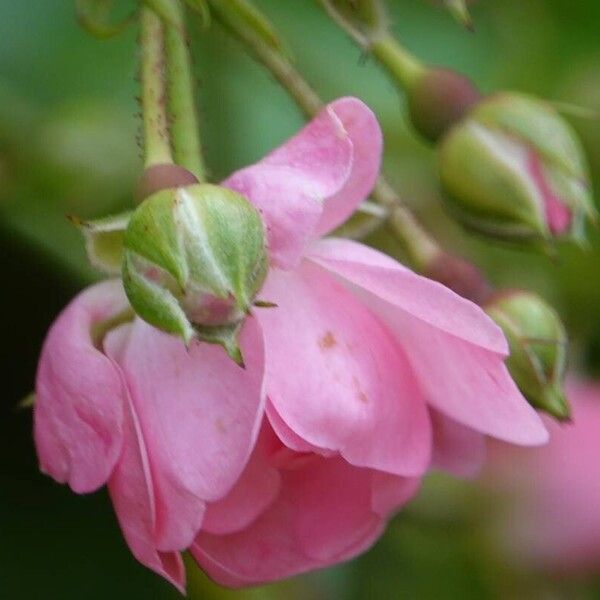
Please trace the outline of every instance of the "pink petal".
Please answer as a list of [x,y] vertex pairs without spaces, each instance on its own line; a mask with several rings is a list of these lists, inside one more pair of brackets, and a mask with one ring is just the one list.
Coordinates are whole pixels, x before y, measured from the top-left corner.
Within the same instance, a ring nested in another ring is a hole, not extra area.
[[183,549],[191,543],[201,525],[205,503],[221,499],[229,492],[242,472],[252,451],[264,410],[263,374],[264,357],[261,333],[254,319],[247,319],[240,341],[246,364],[246,369],[239,368],[219,346],[195,342],[188,351],[181,341],[161,332],[138,320],[133,324],[126,348],[116,359],[122,368],[146,445],[157,497],[157,516],[154,535],[155,547],[165,551]]
[[[420,388],[430,404],[451,418],[477,431],[519,444],[534,445],[547,441],[547,432],[537,414],[524,399],[510,377],[503,361],[507,350],[503,333],[480,308],[439,284],[417,275],[403,267],[379,266],[383,263],[372,250],[347,241],[330,240],[311,247],[310,259],[333,273],[386,324],[404,350]],[[347,248],[352,260],[344,258]]]
[[[352,465],[369,467],[400,475],[421,474],[428,464],[430,448],[430,426],[423,398],[416,386],[405,357],[381,323],[358,301],[324,271],[304,262],[294,274],[273,270],[263,291],[263,296],[277,304],[277,308],[256,311],[265,335],[267,358],[267,386],[270,403],[287,427],[310,446],[332,452],[338,452]],[[284,442],[299,450],[306,450],[280,427],[275,419],[273,423]]]
[[329,198],[324,205],[323,214],[317,228],[317,234],[323,235],[334,229],[349,218],[361,202],[367,198],[373,188],[380,169],[383,146],[383,139],[381,130],[377,119],[373,113],[366,105],[356,98],[346,97],[338,100],[329,106],[343,126],[352,143],[353,149],[353,157],[352,168],[343,188],[333,197]]
[[415,273],[388,256],[367,246],[354,241],[334,238],[328,238],[311,245],[307,257],[340,276],[357,288],[363,288],[418,320],[431,325],[437,329],[505,356],[508,352],[508,346],[501,329],[475,304],[461,297],[445,286]]
[[270,425],[280,441],[288,448],[299,453],[314,453],[326,456],[335,454],[335,452],[329,451],[309,443],[294,432],[281,417],[272,403],[269,400],[267,403],[266,414]]
[[[193,556],[208,573],[219,583],[230,586],[248,585],[279,579],[346,560],[368,548],[382,532],[385,522],[372,505],[374,481],[374,471],[352,467],[340,458],[316,458],[304,468],[282,471],[282,491],[278,500],[246,530],[227,536],[217,536],[201,533],[191,549]],[[396,478],[401,486],[404,481],[412,490],[414,481]]]
[[598,442],[600,435],[600,385],[572,380],[567,382],[567,392],[572,408],[573,423],[559,424],[549,417],[545,418],[550,434],[550,442],[546,446],[523,452],[503,444],[496,444],[491,449],[491,466],[488,483],[510,500],[501,525],[501,539],[508,545],[507,549],[519,564],[530,564],[560,572],[596,572],[600,564],[600,464],[598,460]]
[[256,164],[234,173],[222,184],[246,196],[260,211],[267,228],[268,242],[272,264],[288,269],[298,263],[308,241],[322,231],[337,225],[347,218],[372,187],[379,165],[381,150],[381,133],[374,116],[364,104],[354,98],[344,98],[330,104],[309,124],[290,140]]
[[87,289],[72,301],[53,324],[44,344],[37,373],[36,390],[37,399],[34,410],[34,436],[41,469],[61,483],[68,482],[72,489],[79,493],[91,492],[103,485],[110,475],[121,451],[124,392],[118,370],[94,343],[93,330],[99,323],[116,315],[128,306],[120,282],[108,281]]
[[223,499],[209,505],[202,526],[202,531],[220,535],[234,533],[247,527],[275,501],[280,492],[281,486],[281,480],[278,471],[269,464],[264,446],[259,441],[244,471],[230,492]]
[[[157,511],[156,492],[146,446],[134,405],[127,397],[125,415],[123,452],[108,485],[111,498],[124,536],[134,556],[143,564],[168,580],[183,593],[185,589],[185,572],[180,555],[176,552],[161,552],[157,550],[154,541],[154,535],[157,519]],[[115,335],[110,333],[109,338]]]
[[482,434],[455,421],[432,408],[430,412],[433,428],[433,444],[432,467],[441,469],[460,477],[473,477],[477,475],[485,462],[486,454],[486,440]]
[[403,506],[413,498],[420,488],[421,482],[420,478],[403,478],[380,472],[374,471],[372,478],[371,503],[373,511],[383,518],[388,519],[394,515]]
[[568,231],[571,226],[573,219],[572,209],[554,192],[549,184],[543,171],[543,167],[541,159],[535,151],[531,150],[527,154],[527,169],[532,178],[534,183],[542,197],[544,211],[547,225],[551,233],[555,235],[559,235]]

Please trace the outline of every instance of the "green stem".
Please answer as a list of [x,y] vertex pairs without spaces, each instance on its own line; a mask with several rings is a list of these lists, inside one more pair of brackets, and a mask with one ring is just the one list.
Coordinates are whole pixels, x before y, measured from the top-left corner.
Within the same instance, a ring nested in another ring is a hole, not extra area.
[[426,70],[423,64],[413,55],[404,48],[388,33],[377,38],[371,41],[369,47],[372,54],[380,64],[405,91],[409,91],[413,86],[415,82]]
[[165,102],[164,55],[164,36],[163,27],[160,20],[150,9],[142,8],[141,15],[140,47],[141,51],[141,102],[144,164],[146,168],[157,164],[172,163],[172,159],[168,131]]
[[[262,36],[250,27],[247,22],[236,16],[237,9],[251,13],[257,12],[256,8],[246,0],[209,0],[209,1],[222,25],[245,45],[255,59],[265,67],[288,93],[307,118],[311,118],[323,108],[324,104],[318,95],[282,52],[265,42]],[[266,21],[262,15],[262,19]]]
[[422,226],[411,211],[401,200],[396,192],[382,175],[380,176],[371,195],[377,202],[389,210],[388,222],[402,246],[412,266],[418,271],[427,273],[444,252],[436,241]]
[[194,78],[192,73],[191,58],[188,46],[183,10],[179,0],[162,0],[165,5],[170,4],[171,13],[175,16],[175,21],[165,21],[165,41],[167,72],[168,105],[170,124],[170,130],[175,161],[179,165],[193,173],[199,181],[204,181],[206,177],[206,169],[203,161],[194,91]]
[[[230,0],[209,0],[220,20],[233,35],[243,42],[254,58],[270,71],[295,102],[307,118],[315,116],[324,105],[320,97],[289,60],[279,51],[264,42],[263,38],[258,35],[231,11]],[[432,260],[436,259],[442,251],[437,243],[416,219],[387,181],[381,175],[371,197],[381,205],[386,207],[390,213],[390,225],[400,240],[410,260],[418,270],[425,271]],[[235,0],[236,4],[247,3],[247,0]]]

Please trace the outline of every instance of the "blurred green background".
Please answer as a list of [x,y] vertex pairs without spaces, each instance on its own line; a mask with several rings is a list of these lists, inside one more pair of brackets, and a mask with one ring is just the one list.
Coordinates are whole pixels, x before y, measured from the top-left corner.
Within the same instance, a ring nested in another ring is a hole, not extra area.
[[[0,0],[0,254],[2,262],[1,359],[3,388],[0,421],[0,599],[166,599],[179,597],[168,585],[135,562],[124,545],[105,492],[81,498],[38,473],[32,442],[30,413],[15,406],[32,388],[38,351],[50,322],[72,295],[97,275],[87,266],[79,234],[64,216],[95,217],[119,210],[131,203],[131,191],[140,168],[135,78],[136,70],[135,27],[107,42],[96,41],[77,27],[71,1]],[[477,262],[496,284],[534,288],[547,297],[562,313],[573,340],[572,365],[600,375],[600,235],[591,234],[589,252],[564,247],[555,261],[502,247],[492,247],[461,232],[440,210],[433,152],[414,137],[403,115],[403,102],[385,76],[336,29],[312,0],[256,0],[282,32],[300,67],[326,99],[353,93],[374,107],[386,131],[386,172],[425,221],[451,247]],[[417,500],[392,523],[387,534],[371,552],[349,564],[264,589],[233,593],[216,589],[197,572],[190,573],[192,598],[286,599],[447,598],[600,598],[594,579],[560,580],[547,573],[516,572],[494,548],[487,531],[495,505],[476,485],[434,475]],[[465,33],[445,12],[422,0],[388,0],[395,28],[404,43],[424,60],[461,69],[487,91],[509,88],[600,110],[600,3],[596,0],[481,0],[473,6],[477,34]],[[206,31],[192,26],[206,157],[214,180],[258,158],[297,129],[302,119],[283,91],[215,25]],[[600,119],[571,119],[587,149],[597,190],[600,186]],[[397,244],[380,233],[368,241],[395,253]]]

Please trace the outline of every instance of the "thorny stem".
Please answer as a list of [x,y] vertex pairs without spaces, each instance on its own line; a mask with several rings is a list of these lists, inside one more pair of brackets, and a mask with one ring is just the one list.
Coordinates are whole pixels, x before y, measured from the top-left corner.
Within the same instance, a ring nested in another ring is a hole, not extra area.
[[[226,8],[227,0],[209,0],[220,20],[232,34],[244,43],[254,57],[270,72],[293,99],[306,117],[311,118],[320,111],[324,103],[316,92],[293,65],[287,57],[268,45],[248,27],[236,19]],[[410,260],[416,269],[426,272],[430,262],[443,252],[431,235],[424,229],[383,176],[380,177],[372,193],[373,199],[388,210],[389,223],[400,240]],[[379,217],[380,224],[384,222],[386,217]]]
[[194,90],[194,80],[182,6],[179,0],[163,0],[163,4],[171,4],[171,11],[175,16],[175,22],[165,22],[165,39],[168,106],[170,131],[175,162],[195,175],[198,181],[204,181],[206,177],[206,169],[203,160]]
[[143,144],[144,164],[146,168],[159,164],[172,163],[167,122],[165,102],[164,55],[164,32],[160,19],[149,8],[141,8],[141,28],[139,41],[141,53],[141,105],[143,136]]

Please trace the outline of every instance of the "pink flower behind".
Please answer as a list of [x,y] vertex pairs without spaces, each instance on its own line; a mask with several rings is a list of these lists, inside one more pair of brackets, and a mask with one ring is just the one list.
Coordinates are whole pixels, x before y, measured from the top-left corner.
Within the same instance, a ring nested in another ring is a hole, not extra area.
[[242,371],[216,346],[196,342],[188,353],[181,341],[159,332],[140,320],[116,328],[100,341],[92,337],[97,325],[126,307],[120,285],[111,281],[91,288],[75,300],[57,320],[46,341],[38,373],[35,436],[42,469],[81,494],[107,484],[128,545],[140,561],[183,588],[183,573],[179,551],[188,548],[211,577],[226,585],[238,586],[273,580],[345,560],[368,548],[383,531],[387,519],[415,494],[421,476],[434,465],[464,476],[475,473],[484,458],[485,434],[526,446],[545,442],[547,433],[540,420],[520,394],[504,366],[508,346],[500,329],[476,306],[443,286],[417,275],[381,253],[352,241],[320,238],[347,219],[369,193],[378,174],[382,143],[381,132],[373,113],[357,99],[344,98],[329,105],[300,133],[260,162],[234,174],[223,184],[243,194],[259,209],[267,229],[271,270],[259,298],[276,303],[275,308],[259,309],[247,320],[240,340],[247,368]]
[[600,388],[599,384],[571,380],[566,387],[572,409],[572,423],[559,424],[549,418],[545,419],[550,435],[548,446],[520,454],[513,448],[499,444],[494,447],[487,483],[505,496],[508,504],[506,518],[502,518],[501,541],[519,563],[562,572],[600,570],[600,466],[597,459],[600,435]]

